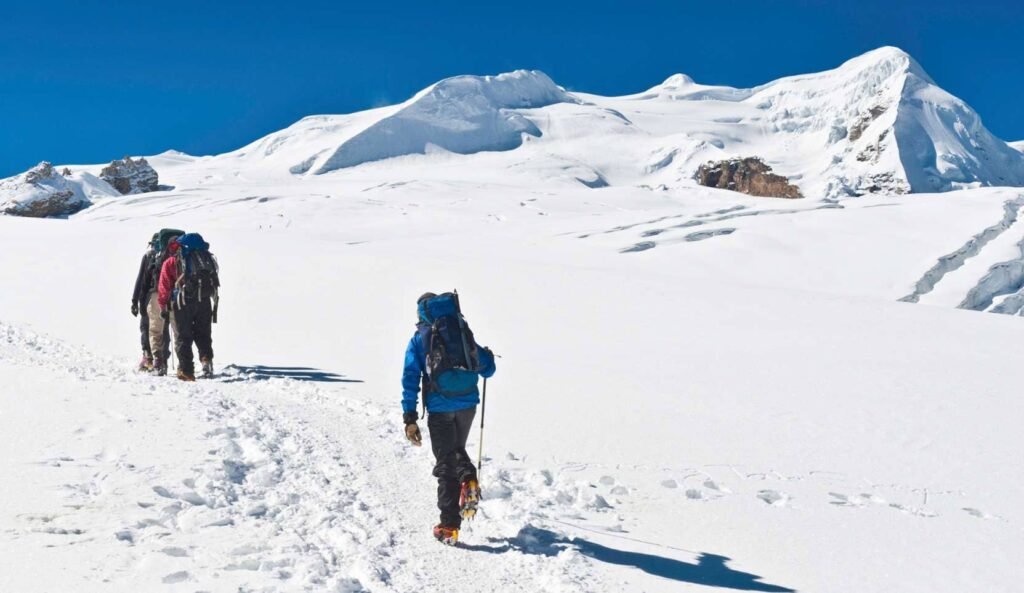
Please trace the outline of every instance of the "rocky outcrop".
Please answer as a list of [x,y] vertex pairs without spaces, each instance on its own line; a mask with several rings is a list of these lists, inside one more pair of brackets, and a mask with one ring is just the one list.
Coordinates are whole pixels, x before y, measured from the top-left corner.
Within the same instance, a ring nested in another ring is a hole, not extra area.
[[879,117],[886,112],[887,108],[885,105],[876,105],[869,108],[867,113],[860,116],[850,127],[848,135],[849,140],[854,141],[858,140],[863,134],[864,130]]
[[77,186],[55,170],[51,163],[44,161],[23,174],[9,178],[0,181],[0,213],[11,215],[30,217],[44,217],[67,216],[88,207],[91,203]]
[[707,163],[699,166],[695,178],[700,185],[730,190],[756,196],[793,199],[802,197],[798,188],[790,183],[786,177],[772,173],[772,168],[756,157],[747,157]]
[[159,186],[157,173],[143,157],[135,160],[128,156],[121,160],[116,160],[100,171],[100,178],[108,183],[123,195],[144,193],[158,190]]

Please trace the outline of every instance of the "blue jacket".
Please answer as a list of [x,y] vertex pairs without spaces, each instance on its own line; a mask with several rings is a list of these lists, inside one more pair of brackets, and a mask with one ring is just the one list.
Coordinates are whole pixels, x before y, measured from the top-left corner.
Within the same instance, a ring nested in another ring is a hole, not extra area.
[[[404,413],[416,412],[420,387],[426,363],[426,349],[423,338],[423,332],[418,330],[410,340],[406,350],[402,382],[403,388],[402,407]],[[480,400],[479,391],[475,389],[472,393],[455,397],[448,397],[433,393],[424,393],[427,410],[432,413],[453,412],[478,405]],[[480,375],[486,378],[493,376],[496,370],[493,354],[478,345]]]

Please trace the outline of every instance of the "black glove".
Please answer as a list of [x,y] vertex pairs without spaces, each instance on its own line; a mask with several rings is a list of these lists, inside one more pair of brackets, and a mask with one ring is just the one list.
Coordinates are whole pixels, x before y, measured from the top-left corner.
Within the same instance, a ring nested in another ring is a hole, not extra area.
[[138,316],[139,310],[139,308],[138,303],[133,301],[131,308],[131,312],[133,316],[133,317]]
[[405,425],[411,424],[415,424],[418,420],[418,414],[415,410],[411,412],[407,412],[403,413],[403,421]]
[[168,320],[169,318],[169,310],[166,308],[162,308],[160,313],[160,317],[164,320]]

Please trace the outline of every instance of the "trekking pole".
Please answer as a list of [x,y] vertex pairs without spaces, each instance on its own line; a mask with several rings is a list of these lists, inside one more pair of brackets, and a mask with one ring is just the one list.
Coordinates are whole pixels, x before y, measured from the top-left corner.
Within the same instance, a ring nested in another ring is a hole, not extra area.
[[477,468],[478,472],[482,471],[482,457],[483,447],[484,425],[486,406],[487,378],[485,377],[483,381],[483,387],[481,407],[480,435],[479,442],[478,461]]
[[164,329],[164,334],[165,338],[168,342],[168,348],[172,365],[172,370],[177,370],[175,352],[173,342],[171,338],[171,324],[169,318]]

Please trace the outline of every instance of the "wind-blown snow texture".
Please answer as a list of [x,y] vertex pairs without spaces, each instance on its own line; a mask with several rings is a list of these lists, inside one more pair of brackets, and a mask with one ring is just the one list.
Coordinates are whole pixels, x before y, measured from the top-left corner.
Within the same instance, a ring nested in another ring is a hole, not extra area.
[[[1024,189],[981,187],[947,192],[842,198],[846,190],[785,201],[693,186],[687,169],[720,153],[768,154],[772,138],[833,145],[849,188],[882,170],[857,158],[862,142],[898,121],[891,102],[881,111],[874,93],[860,98],[843,140],[832,124],[842,108],[819,117],[798,107],[867,83],[884,95],[902,67],[923,81],[917,66],[886,49],[809,82],[799,77],[748,90],[702,87],[680,75],[644,94],[623,98],[548,101],[512,93],[478,105],[510,110],[539,129],[511,151],[429,150],[314,174],[345,143],[422,100],[359,114],[311,117],[227,155],[197,157],[171,152],[146,158],[174,190],[103,199],[65,221],[0,217],[0,489],[0,591],[126,591],[617,592],[621,591],[1012,592],[1019,589],[1024,490],[1020,476],[1024,323]],[[419,293],[457,288],[478,340],[502,356],[489,384],[482,511],[457,550],[440,546],[429,537],[436,516],[430,447],[410,448],[402,438],[399,376]],[[220,322],[213,328],[219,381],[191,383],[134,374],[139,331],[127,303],[140,255],[153,231],[168,226],[203,232],[222,265]],[[899,145],[875,142],[879,161],[897,162]],[[827,184],[826,176],[787,170],[802,183]],[[775,168],[802,161],[777,146]],[[489,79],[475,79],[453,96],[473,96]],[[314,155],[305,175],[289,170]],[[80,166],[70,180],[101,168]]]

